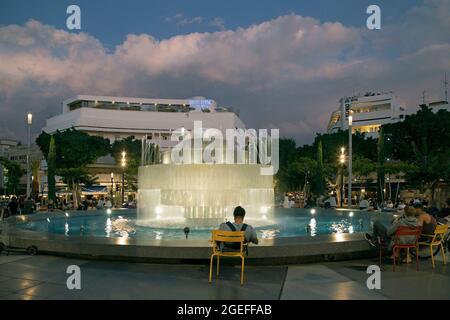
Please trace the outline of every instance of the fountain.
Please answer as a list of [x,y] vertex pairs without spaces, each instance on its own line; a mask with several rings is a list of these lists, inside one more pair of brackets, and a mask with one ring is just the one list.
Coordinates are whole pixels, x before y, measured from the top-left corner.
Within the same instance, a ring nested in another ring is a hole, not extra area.
[[[142,225],[157,225],[167,227],[193,226],[200,227],[213,227],[222,222],[233,219],[233,210],[238,204],[246,209],[246,221],[257,225],[268,224],[272,215],[274,199],[273,180],[273,175],[261,175],[261,170],[264,166],[260,164],[196,163],[192,164],[174,164],[169,161],[159,161],[160,155],[156,155],[156,161],[146,161],[152,163],[139,167],[138,175],[138,209],[137,213],[138,223]],[[165,153],[162,158],[167,159],[169,153]],[[145,154],[152,151],[144,151]]]

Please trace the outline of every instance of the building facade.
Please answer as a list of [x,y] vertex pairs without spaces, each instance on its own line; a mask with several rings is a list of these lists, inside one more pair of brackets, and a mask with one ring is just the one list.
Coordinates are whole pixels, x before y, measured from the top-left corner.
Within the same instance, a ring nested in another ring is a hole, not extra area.
[[[219,108],[214,100],[198,97],[187,99],[156,99],[121,97],[79,95],[62,102],[62,114],[48,119],[43,131],[49,133],[65,130],[71,128],[86,132],[91,135],[100,136],[108,139],[112,142],[130,137],[139,140],[145,137],[152,142],[159,145],[161,151],[168,150],[178,142],[171,140],[171,135],[174,130],[182,128],[188,131],[194,130],[194,121],[202,121],[202,128],[213,128],[221,130],[240,128],[245,129],[245,125],[235,113],[225,108]],[[107,187],[109,192],[116,189],[117,184],[120,184],[122,172],[112,157],[108,155],[100,158],[88,168],[91,174],[96,175],[98,184]]]
[[405,118],[405,108],[401,106],[396,97],[391,93],[365,93],[367,94],[348,97],[344,97],[339,100],[339,109],[333,112],[330,118],[327,129],[327,133],[334,133],[340,130],[348,130],[348,117],[351,112],[353,119],[352,130],[364,133],[370,137],[377,137],[381,125],[401,121]]

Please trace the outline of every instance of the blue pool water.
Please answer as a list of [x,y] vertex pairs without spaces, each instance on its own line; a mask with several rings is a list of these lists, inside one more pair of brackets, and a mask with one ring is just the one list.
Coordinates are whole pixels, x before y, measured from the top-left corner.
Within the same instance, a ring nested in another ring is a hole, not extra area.
[[[197,227],[189,223],[174,225],[167,227],[160,223],[147,223],[143,226],[136,218],[136,212],[132,210],[117,210],[109,214],[104,211],[91,212],[86,215],[82,215],[78,212],[74,214],[69,212],[67,217],[64,212],[58,217],[24,222],[16,225],[20,228],[35,231],[54,234],[102,237],[122,237],[169,240],[178,239],[186,239],[183,230],[186,225],[190,227],[189,239],[209,239],[211,227]],[[312,211],[308,209],[275,209],[274,218],[269,221],[248,221],[248,223],[254,225],[260,239],[270,239],[282,237],[312,236],[329,234],[363,232],[371,230],[374,220],[381,220],[388,223],[392,218],[392,214],[357,211],[347,211],[316,209]]]

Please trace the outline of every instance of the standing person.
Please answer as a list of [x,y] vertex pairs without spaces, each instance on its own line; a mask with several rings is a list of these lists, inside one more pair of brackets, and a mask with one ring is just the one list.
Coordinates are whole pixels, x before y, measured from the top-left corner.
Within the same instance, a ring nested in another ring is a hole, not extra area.
[[110,200],[108,199],[110,198],[106,198],[106,200],[104,206],[106,209],[110,209],[112,208],[112,204]]
[[98,202],[96,207],[98,208],[96,209],[102,210],[104,207],[105,202],[104,204],[104,199],[102,196]]
[[24,201],[24,205],[23,214],[32,214],[34,210],[34,202],[31,197],[29,197]]
[[18,213],[19,204],[16,197],[14,196],[13,196],[7,206],[9,211],[10,215],[17,215]]
[[[222,223],[219,228],[220,230],[229,231],[245,231],[245,243],[251,242],[258,245],[258,240],[256,232],[254,228],[250,225],[244,224],[245,213],[246,215],[245,209],[238,205],[234,210],[233,214],[234,218],[234,222],[232,223],[230,222]],[[230,251],[235,250],[240,248],[236,247],[236,243],[222,243],[222,250],[225,251],[229,250]]]

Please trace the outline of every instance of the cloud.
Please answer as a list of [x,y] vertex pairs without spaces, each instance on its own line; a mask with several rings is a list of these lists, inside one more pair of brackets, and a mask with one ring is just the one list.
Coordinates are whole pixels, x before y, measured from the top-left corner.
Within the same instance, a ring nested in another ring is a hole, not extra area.
[[222,31],[226,30],[225,23],[224,19],[223,19],[219,17],[215,17],[210,23],[211,26],[213,26]]
[[[131,34],[111,52],[97,39],[86,33],[72,33],[31,20],[23,25],[0,26],[0,135],[21,138],[25,137],[24,115],[31,110],[35,115],[34,132],[39,132],[48,117],[60,113],[61,101],[76,94],[87,94],[185,98],[199,95],[215,99],[219,105],[230,106],[237,110],[248,127],[259,128],[280,127],[282,136],[292,136],[300,143],[310,143],[316,132],[325,132],[330,113],[336,109],[340,97],[369,90],[378,91],[394,91],[408,107],[416,106],[423,89],[432,99],[441,97],[443,72],[450,69],[450,44],[447,27],[450,11],[443,12],[448,1],[429,0],[399,17],[395,25],[383,25],[380,31],[370,31],[364,28],[350,27],[338,22],[321,22],[313,18],[290,14],[246,27],[209,33],[192,33],[159,40],[148,34]],[[400,39],[416,37],[418,32],[427,33],[417,42],[408,42],[407,50],[394,44]],[[418,26],[417,17],[424,19],[420,23],[427,26],[425,32]],[[186,18],[180,13],[170,21],[181,21]]]
[[191,18],[184,17],[184,13],[178,13],[171,17],[167,17],[163,20],[167,23],[173,23],[178,26],[184,26],[194,24],[201,24],[203,21],[203,17],[199,16],[198,16]]

